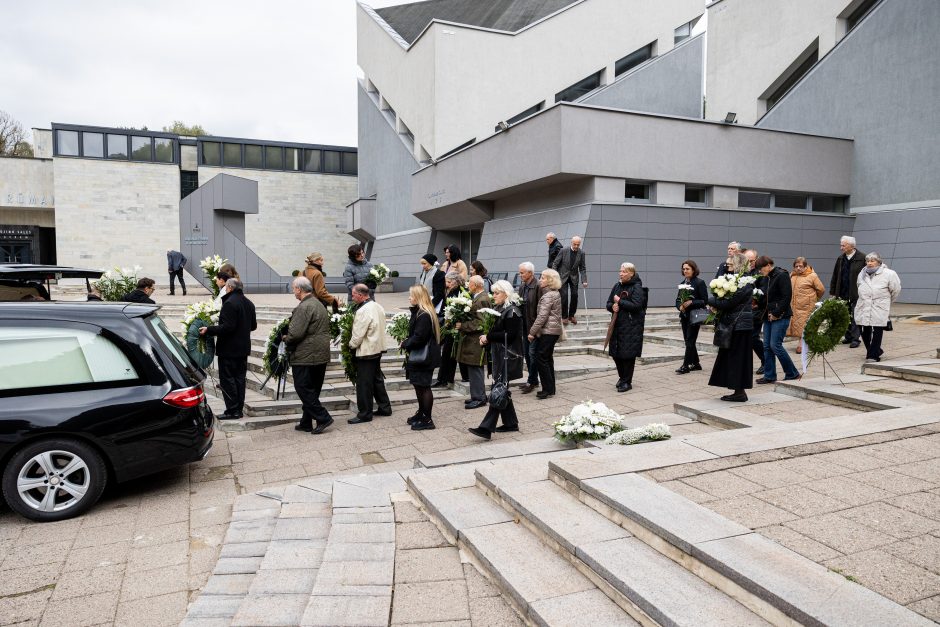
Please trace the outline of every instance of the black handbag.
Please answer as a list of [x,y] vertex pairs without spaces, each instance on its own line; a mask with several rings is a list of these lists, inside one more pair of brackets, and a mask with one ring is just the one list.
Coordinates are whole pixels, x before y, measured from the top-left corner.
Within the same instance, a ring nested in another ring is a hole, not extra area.
[[715,331],[713,339],[713,345],[721,349],[730,349],[732,337],[737,318],[730,324],[724,321],[724,317],[718,319],[718,321],[715,326]]
[[699,308],[690,310],[689,315],[690,324],[694,326],[703,324],[707,320],[709,313],[706,308]]
[[489,405],[493,408],[501,411],[507,407],[511,397],[511,393],[508,386],[508,341],[504,344],[503,353],[503,379],[495,381],[491,387],[489,399]]
[[432,363],[430,348],[431,343],[430,341],[421,347],[410,351],[407,356],[407,365],[414,367],[427,366]]

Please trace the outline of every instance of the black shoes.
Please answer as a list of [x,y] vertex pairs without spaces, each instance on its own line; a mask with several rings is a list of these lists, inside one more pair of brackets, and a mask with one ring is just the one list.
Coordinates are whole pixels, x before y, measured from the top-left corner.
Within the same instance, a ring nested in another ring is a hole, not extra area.
[[851,339],[847,338],[846,338],[842,340],[841,344],[849,344],[853,341]]
[[691,368],[690,367],[686,365],[682,365],[681,367],[675,370],[675,373],[680,374],[680,375],[687,374],[691,372]]
[[536,396],[538,399],[543,400],[548,398],[554,396],[554,393],[549,393],[544,391],[544,390],[537,393]]
[[799,374],[795,376],[785,376],[784,381],[799,380],[803,377]]
[[627,382],[623,382],[625,383],[618,384],[616,388],[619,393],[630,391],[632,388],[632,384]]
[[478,428],[468,428],[468,431],[474,435],[475,435],[486,440],[490,440],[491,436],[490,432],[484,429]]
[[465,409],[475,409],[486,406],[488,402],[484,401],[476,400],[477,401],[472,401],[465,403]]
[[756,374],[762,375],[763,373],[764,375],[764,367],[762,366],[756,370]]
[[442,382],[441,381],[437,381],[430,387],[433,389],[438,389],[447,388],[450,384]]
[[374,412],[374,415],[379,416],[388,417],[386,416],[391,416],[393,413],[390,407],[388,410],[379,410]]
[[772,380],[767,379],[764,377],[760,377],[762,378],[757,379],[755,383],[758,384],[771,384],[776,382],[776,379]]
[[693,365],[689,365],[688,367],[690,371],[701,371],[703,367],[699,364],[695,364]]
[[220,415],[216,417],[220,420],[237,420],[243,417],[243,413],[231,413],[225,412]]
[[509,432],[518,432],[519,430],[518,425],[509,426],[505,425],[501,425],[494,428],[494,432],[502,433]]
[[420,411],[413,416],[408,418],[406,422],[408,425],[412,425],[416,423],[414,422],[420,421],[423,417],[423,415]]
[[411,429],[416,431],[425,430],[432,430],[436,428],[434,424],[432,419],[428,418],[429,419],[422,419],[415,422],[411,425]]
[[747,395],[742,393],[743,394],[733,394],[722,396],[721,399],[722,401],[733,402],[746,402],[748,399]]
[[538,386],[527,383],[520,387],[521,394],[528,394],[536,390]]
[[300,421],[294,428],[295,430],[303,432],[310,432],[313,430],[313,426],[312,421]]
[[348,424],[358,424],[371,422],[373,418],[361,418],[357,416],[347,420]]
[[860,345],[860,343],[857,339],[856,341],[852,341],[849,345],[850,348],[855,349],[853,348],[858,348]]
[[321,434],[330,426],[335,422],[331,417],[327,422],[323,423],[317,423],[317,426],[311,430],[311,433],[315,435]]

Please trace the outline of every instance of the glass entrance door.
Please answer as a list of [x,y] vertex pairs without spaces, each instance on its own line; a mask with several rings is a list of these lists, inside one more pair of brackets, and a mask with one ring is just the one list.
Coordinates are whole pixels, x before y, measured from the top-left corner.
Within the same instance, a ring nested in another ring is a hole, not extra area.
[[0,263],[32,263],[31,248],[29,244],[22,243],[0,242]]

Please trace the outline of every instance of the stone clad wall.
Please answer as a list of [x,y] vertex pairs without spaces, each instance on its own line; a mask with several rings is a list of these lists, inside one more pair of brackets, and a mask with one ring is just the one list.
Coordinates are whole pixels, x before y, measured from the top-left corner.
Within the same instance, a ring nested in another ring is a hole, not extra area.
[[138,276],[147,276],[164,285],[168,283],[166,264],[166,250],[179,248],[179,222],[180,178],[178,166],[171,164],[140,163],[72,158],[55,158],[53,162],[55,186],[55,215],[57,258],[58,264],[107,269],[117,266],[128,267],[138,264],[144,268]]
[[259,214],[245,216],[245,243],[262,259],[282,275],[289,275],[292,270],[304,268],[306,255],[314,251],[322,252],[326,258],[325,269],[329,277],[340,277],[347,257],[346,250],[355,240],[346,233],[346,205],[357,197],[357,177],[336,175],[268,171],[233,168],[199,167],[199,184],[204,184],[220,172],[258,181]]

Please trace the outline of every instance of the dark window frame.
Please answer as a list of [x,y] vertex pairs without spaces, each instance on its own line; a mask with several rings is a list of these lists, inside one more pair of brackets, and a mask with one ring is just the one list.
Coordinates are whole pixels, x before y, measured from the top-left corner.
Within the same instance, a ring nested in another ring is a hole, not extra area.
[[555,94],[555,103],[562,102],[573,102],[600,87],[604,69],[601,69],[563,89]]
[[[626,55],[615,62],[615,78],[620,76],[651,59],[654,57],[654,41]],[[645,56],[639,59],[640,54],[645,52]]]
[[[163,165],[180,165],[179,137],[171,133],[95,126],[52,123],[51,128],[53,135],[53,156],[57,158],[77,158],[95,160],[118,161],[133,161],[139,163],[157,163]],[[60,131],[71,131],[78,132],[79,150],[79,155],[68,155],[60,153],[58,137]],[[151,139],[151,155],[149,160],[135,159],[131,158],[131,136],[146,137]],[[99,134],[103,136],[103,156],[84,155],[84,137],[85,133]],[[109,157],[108,136],[122,136],[126,138],[125,157]],[[170,140],[172,147],[172,161],[156,161],[155,144],[156,139]]]

